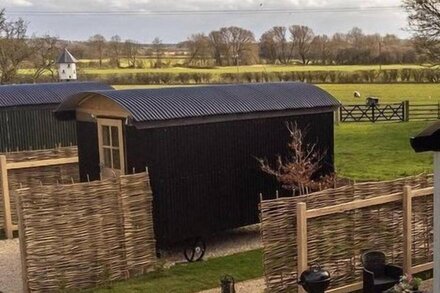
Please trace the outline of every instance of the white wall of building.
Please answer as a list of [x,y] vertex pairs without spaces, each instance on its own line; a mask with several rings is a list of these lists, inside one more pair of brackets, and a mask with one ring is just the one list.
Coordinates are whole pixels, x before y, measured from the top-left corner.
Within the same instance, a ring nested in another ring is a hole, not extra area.
[[76,64],[74,63],[62,63],[58,64],[58,69],[59,79],[62,80],[75,80],[77,79],[77,75]]

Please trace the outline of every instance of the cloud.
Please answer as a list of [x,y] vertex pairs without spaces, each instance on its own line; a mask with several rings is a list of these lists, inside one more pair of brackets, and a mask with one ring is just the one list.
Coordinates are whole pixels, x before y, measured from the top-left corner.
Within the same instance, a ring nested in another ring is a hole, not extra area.
[[[22,7],[29,7],[35,5],[31,2],[33,1],[23,0],[9,0],[9,5],[13,6]],[[4,5],[1,3],[5,1],[0,1],[0,5],[3,7],[7,5]]]
[[[304,24],[310,26],[316,33],[330,35],[336,32],[346,32],[354,26],[360,27],[367,33],[390,33],[406,36],[402,29],[406,24],[406,16],[404,11],[387,10],[365,11],[362,7],[373,6],[396,6],[401,4],[400,0],[355,0],[349,1],[341,0],[188,0],[13,0],[0,0],[0,7],[6,7],[6,14],[12,17],[20,16],[30,23],[29,28],[30,33],[56,35],[62,38],[84,40],[94,34],[99,33],[108,38],[118,33],[122,38],[133,39],[143,42],[151,42],[155,36],[161,37],[164,42],[176,42],[185,40],[191,33],[202,32],[206,33],[223,26],[237,25],[252,30],[258,38],[266,30],[273,26],[278,25]],[[95,11],[99,12],[110,11],[147,11],[204,10],[269,9],[289,9],[332,8],[337,7],[359,7],[359,11],[352,11],[348,13],[335,13],[331,12],[315,13],[248,14],[170,15],[68,15],[72,11]],[[33,11],[54,11],[67,13],[67,15],[33,15],[28,13]]]

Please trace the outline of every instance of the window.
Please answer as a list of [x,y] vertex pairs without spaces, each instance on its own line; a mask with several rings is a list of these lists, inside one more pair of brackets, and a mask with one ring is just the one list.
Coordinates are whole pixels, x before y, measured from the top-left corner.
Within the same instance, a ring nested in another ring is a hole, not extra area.
[[122,132],[122,120],[116,119],[108,119],[98,118],[98,131],[99,151],[101,172],[104,177],[111,177],[111,176],[124,174],[125,166],[125,161],[123,148],[124,148]]
[[102,125],[102,142],[103,160],[104,166],[108,168],[120,170],[121,168],[120,151],[119,142],[118,127],[114,126]]

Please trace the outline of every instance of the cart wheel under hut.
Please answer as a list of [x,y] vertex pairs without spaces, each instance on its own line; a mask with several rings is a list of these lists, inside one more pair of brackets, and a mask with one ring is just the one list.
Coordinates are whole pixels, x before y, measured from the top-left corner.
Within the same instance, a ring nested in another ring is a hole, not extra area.
[[205,253],[206,249],[206,244],[201,238],[197,238],[197,239],[190,241],[186,246],[184,250],[184,255],[187,261],[189,262],[200,261],[203,257]]

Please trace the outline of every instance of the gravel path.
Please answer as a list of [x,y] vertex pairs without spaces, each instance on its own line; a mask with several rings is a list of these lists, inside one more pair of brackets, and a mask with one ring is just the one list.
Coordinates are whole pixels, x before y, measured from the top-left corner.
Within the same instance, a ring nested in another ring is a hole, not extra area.
[[0,292],[9,293],[22,293],[21,265],[19,243],[18,239],[14,239],[12,240],[0,240]]
[[[259,225],[252,225],[250,226],[244,227],[221,233],[212,236],[205,240],[206,242],[206,252],[204,258],[205,260],[211,258],[234,254],[240,252],[257,249],[262,247],[261,242],[259,229]],[[183,254],[183,246],[179,245],[161,251],[162,259],[169,263],[185,261]]]

